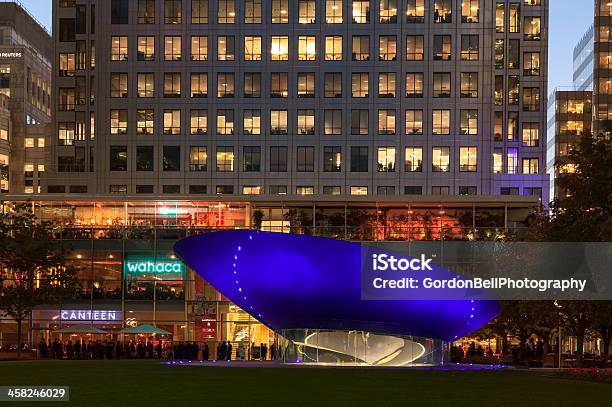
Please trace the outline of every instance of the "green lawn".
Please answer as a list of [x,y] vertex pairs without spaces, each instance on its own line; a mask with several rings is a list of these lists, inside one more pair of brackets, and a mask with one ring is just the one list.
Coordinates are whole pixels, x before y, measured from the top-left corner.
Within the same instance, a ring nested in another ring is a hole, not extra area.
[[524,407],[608,405],[612,399],[612,385],[557,379],[543,373],[519,371],[428,371],[405,369],[329,368],[238,368],[175,366],[162,365],[154,361],[44,361],[0,362],[0,385],[70,385],[71,403],[39,403],[46,406],[56,405],[101,406],[222,406],[228,407],[299,406],[419,406],[503,406]]

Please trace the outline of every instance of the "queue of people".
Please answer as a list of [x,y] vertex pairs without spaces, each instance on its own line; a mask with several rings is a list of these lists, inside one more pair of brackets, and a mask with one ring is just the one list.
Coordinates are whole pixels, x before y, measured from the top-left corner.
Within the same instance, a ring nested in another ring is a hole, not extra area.
[[267,344],[263,343],[258,347],[253,343],[245,349],[244,345],[234,345],[229,341],[219,342],[212,350],[208,343],[200,345],[196,342],[188,341],[178,341],[178,342],[155,340],[154,337],[126,341],[98,340],[71,339],[64,341],[57,339],[45,341],[41,339],[38,345],[37,353],[39,358],[46,359],[66,359],[70,360],[95,359],[154,359],[185,360],[189,361],[198,360],[206,361],[213,360],[219,361],[246,360],[275,360],[279,358],[279,346],[271,344],[269,351]]

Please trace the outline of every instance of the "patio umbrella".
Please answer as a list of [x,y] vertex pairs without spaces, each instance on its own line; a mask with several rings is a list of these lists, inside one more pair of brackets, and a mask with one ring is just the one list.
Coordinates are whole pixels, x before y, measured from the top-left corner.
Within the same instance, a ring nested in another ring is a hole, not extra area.
[[171,333],[165,330],[161,329],[149,324],[145,324],[134,327],[126,328],[119,332],[126,334],[154,334],[171,335]]
[[106,334],[107,332],[89,325],[79,324],[81,325],[76,325],[67,327],[54,331],[55,333],[70,334]]

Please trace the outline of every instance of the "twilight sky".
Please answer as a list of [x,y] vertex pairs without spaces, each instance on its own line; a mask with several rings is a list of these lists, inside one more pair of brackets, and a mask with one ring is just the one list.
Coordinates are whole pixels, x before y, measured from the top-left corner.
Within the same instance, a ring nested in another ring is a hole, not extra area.
[[[570,86],[572,82],[572,55],[574,46],[586,30],[593,22],[593,0],[553,0],[549,0],[550,8],[549,49],[549,92],[557,86]],[[50,29],[51,23],[51,0],[21,0],[22,4],[41,22]]]

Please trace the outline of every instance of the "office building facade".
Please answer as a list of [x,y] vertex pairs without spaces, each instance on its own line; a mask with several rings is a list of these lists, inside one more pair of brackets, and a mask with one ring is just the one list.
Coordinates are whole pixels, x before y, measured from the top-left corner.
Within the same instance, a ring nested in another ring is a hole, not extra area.
[[51,132],[51,85],[51,68],[52,42],[49,33],[23,8],[16,2],[1,2],[0,7],[0,175],[0,194],[38,193],[41,179],[45,170],[45,148]]
[[554,91],[549,99],[548,112],[547,153],[547,170],[551,179],[550,188],[550,198],[562,197],[565,193],[557,187],[556,180],[561,171],[574,171],[568,156],[570,152],[578,144],[580,136],[591,133],[592,129],[593,114],[592,110],[593,92],[587,90],[563,89],[559,88]]
[[[548,190],[545,157],[547,58],[547,1],[530,0],[500,2],[435,0],[369,1],[147,0],[79,1],[54,1],[54,18],[56,121],[45,193],[197,196],[230,195],[497,195],[511,193],[539,195]],[[60,102],[74,92],[75,106]]]
[[612,25],[612,3],[601,0],[595,0],[594,46],[594,99],[593,103],[594,109],[594,116],[593,129],[596,134],[603,134],[609,138],[612,131],[612,42],[612,37],[610,28]]

